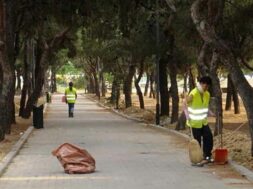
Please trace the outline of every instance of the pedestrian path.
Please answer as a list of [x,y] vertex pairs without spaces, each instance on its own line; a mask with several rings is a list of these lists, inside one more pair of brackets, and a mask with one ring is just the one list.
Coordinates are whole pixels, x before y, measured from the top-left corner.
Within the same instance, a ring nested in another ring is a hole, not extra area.
[[[45,129],[39,130],[35,130],[23,148],[0,179],[0,189],[169,189],[210,189],[249,188],[253,187],[248,181],[235,174],[231,174],[228,168],[195,168],[189,165],[187,150],[185,147],[187,143],[174,136],[146,127],[142,124],[127,120],[98,106],[93,102],[84,97],[79,97],[76,106],[74,118],[68,118],[67,108],[66,104],[61,103],[61,95],[53,95],[53,103],[49,105],[48,111],[45,117]],[[63,172],[63,169],[56,158],[51,155],[51,151],[64,142],[69,142],[85,148],[93,155],[97,162],[97,172],[87,175],[68,175]]]

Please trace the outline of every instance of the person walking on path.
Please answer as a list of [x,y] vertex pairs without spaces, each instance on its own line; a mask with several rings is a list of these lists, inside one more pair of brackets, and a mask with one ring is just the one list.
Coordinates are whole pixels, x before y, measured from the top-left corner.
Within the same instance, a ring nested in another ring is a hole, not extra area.
[[213,116],[213,112],[209,111],[210,93],[208,92],[208,88],[210,87],[212,83],[211,78],[206,76],[201,78],[196,88],[193,89],[186,98],[187,103],[188,107],[189,116],[189,120],[187,120],[187,125],[192,128],[193,134],[193,136],[199,143],[201,147],[202,139],[203,137],[203,150],[204,158],[202,162],[200,163],[203,164],[213,162],[212,156],[213,142],[213,136],[210,128],[208,125],[208,119],[207,121],[208,113]]
[[65,96],[66,102],[68,105],[69,118],[70,117],[74,117],[74,106],[77,98],[77,94],[76,90],[73,86],[73,82],[70,82],[69,85],[69,87],[65,89]]

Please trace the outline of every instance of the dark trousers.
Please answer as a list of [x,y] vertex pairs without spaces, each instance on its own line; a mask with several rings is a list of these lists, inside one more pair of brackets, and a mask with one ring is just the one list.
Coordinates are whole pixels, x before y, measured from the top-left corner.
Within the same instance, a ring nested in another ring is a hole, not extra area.
[[73,117],[74,109],[74,105],[76,104],[72,103],[68,103],[68,105],[69,117]]
[[201,140],[203,136],[203,147],[204,157],[207,158],[205,157],[210,157],[212,156],[213,142],[213,136],[211,130],[208,125],[206,125],[199,129],[198,128],[194,128],[192,129],[193,131],[193,135],[195,139],[199,142],[199,143],[201,147],[202,140]]

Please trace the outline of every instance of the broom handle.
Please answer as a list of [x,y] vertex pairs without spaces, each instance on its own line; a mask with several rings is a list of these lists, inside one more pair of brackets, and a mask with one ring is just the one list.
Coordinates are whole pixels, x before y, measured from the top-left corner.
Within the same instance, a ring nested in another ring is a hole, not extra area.
[[[184,98],[183,103],[183,110],[185,114],[187,121],[189,118],[189,114],[187,109],[188,107],[187,108],[186,98],[185,89],[183,89]],[[192,127],[190,125],[190,134],[192,140],[194,138],[193,133]]]
[[[221,148],[223,148],[223,135],[222,128],[220,128],[220,129],[221,134],[220,132],[221,139]],[[221,124],[220,125],[220,120],[219,123],[219,128]],[[219,116],[219,121],[220,119],[220,114]]]
[[192,127],[190,125],[190,130],[192,140],[194,138],[193,133]]
[[223,140],[221,126],[220,121],[220,117],[221,115],[219,111],[218,114],[217,120],[218,124],[218,135],[220,135],[219,139],[220,141],[219,140],[220,146],[220,148],[223,148]]

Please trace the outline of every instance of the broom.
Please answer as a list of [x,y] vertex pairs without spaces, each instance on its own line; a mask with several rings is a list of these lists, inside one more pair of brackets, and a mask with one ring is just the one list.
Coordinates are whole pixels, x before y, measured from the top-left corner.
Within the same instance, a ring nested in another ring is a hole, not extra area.
[[[196,164],[200,163],[203,159],[203,152],[200,146],[198,141],[195,139],[194,138],[193,134],[192,127],[190,127],[190,134],[189,151],[189,157],[192,164]],[[183,110],[185,114],[187,120],[189,120],[190,119],[189,114],[187,107],[186,102],[184,102],[183,105],[184,110]]]
[[196,164],[200,163],[203,159],[203,152],[200,146],[198,141],[193,137],[192,127],[190,127],[191,132],[191,136],[189,144],[189,154],[190,160],[192,164]]

